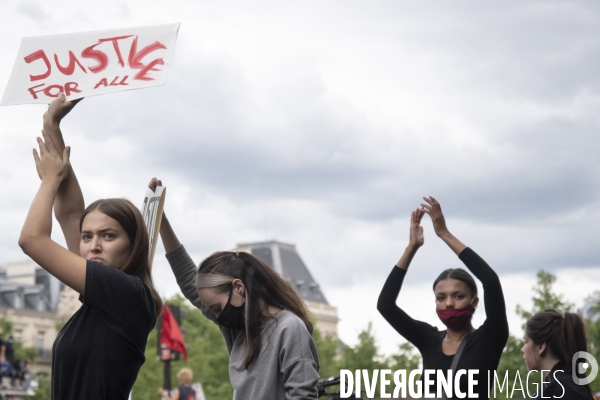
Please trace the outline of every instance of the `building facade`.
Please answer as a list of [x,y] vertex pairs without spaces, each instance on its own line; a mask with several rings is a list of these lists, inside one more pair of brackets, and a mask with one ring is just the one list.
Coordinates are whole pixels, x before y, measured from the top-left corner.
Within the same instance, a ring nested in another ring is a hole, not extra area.
[[[35,349],[37,353],[36,361],[30,368],[34,375],[45,374],[49,376],[51,369],[52,346],[60,329],[64,323],[80,306],[77,293],[63,284],[31,260],[20,262],[10,263],[0,268],[0,318],[4,318],[11,322],[13,338],[21,343],[24,349]],[[4,331],[5,340],[7,335]]]

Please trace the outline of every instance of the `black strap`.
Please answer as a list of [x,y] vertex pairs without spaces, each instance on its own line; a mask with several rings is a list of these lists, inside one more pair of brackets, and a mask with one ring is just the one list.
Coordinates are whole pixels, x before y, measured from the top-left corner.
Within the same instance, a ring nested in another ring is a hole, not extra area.
[[[469,337],[470,333],[464,337],[457,350],[454,356],[451,365],[452,377],[453,381],[456,374],[458,363],[462,355],[463,351],[466,346],[468,337]],[[445,396],[442,398],[447,399]]]
[[467,339],[470,333],[464,337],[457,350],[454,356],[451,364],[452,376],[454,378],[457,368],[457,366],[467,342]]

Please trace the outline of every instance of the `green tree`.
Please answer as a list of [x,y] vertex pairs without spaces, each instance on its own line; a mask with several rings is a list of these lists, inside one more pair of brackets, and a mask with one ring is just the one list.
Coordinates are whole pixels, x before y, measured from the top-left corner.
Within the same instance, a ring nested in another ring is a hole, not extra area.
[[353,371],[359,369],[366,369],[370,371],[377,369],[383,369],[388,367],[385,358],[379,354],[379,350],[376,344],[375,338],[372,331],[372,324],[370,321],[367,328],[358,334],[359,343],[354,347],[345,347],[342,353],[343,357],[340,363],[340,368],[347,369]]
[[26,398],[29,400],[51,400],[51,378],[47,376],[42,376],[37,378],[39,386],[34,395],[34,396]]
[[563,295],[554,293],[552,287],[556,280],[556,276],[548,272],[541,270],[537,274],[537,283],[532,289],[534,293],[533,299],[533,308],[530,310],[526,310],[519,305],[517,305],[516,310],[517,314],[523,318],[525,322],[532,317],[535,313],[549,309],[554,309],[560,312],[570,312],[574,306],[573,304],[565,300]]
[[[228,364],[228,355],[224,340],[218,327],[202,315],[199,309],[193,307],[179,294],[167,300],[169,304],[178,305],[184,311],[188,313],[181,318],[181,325],[187,332],[184,338],[189,357],[187,364],[183,359],[171,363],[171,369],[172,373],[171,380],[173,388],[177,385],[176,374],[181,368],[186,367],[192,369],[194,376],[194,382],[201,382],[207,399],[214,400],[232,398],[233,392],[229,379]],[[151,333],[148,339],[145,355],[147,360],[139,372],[138,377],[134,386],[132,395],[134,399],[148,399],[157,398],[157,389],[163,386],[164,364],[157,360],[157,341],[155,328]]]
[[316,326],[313,331],[313,339],[318,352],[320,368],[319,369],[319,374],[322,379],[340,375],[339,372],[340,367],[339,363],[341,358],[340,345],[340,341],[334,337],[323,335],[319,329]]
[[[596,291],[585,300],[592,302],[592,312],[595,316],[595,320],[588,318],[585,319],[587,337],[589,346],[588,351],[591,354],[600,362],[600,291]],[[596,378],[591,384],[592,388],[595,392],[600,390],[600,378]]]
[[408,374],[411,370],[418,369],[421,361],[421,357],[414,346],[410,342],[406,342],[399,345],[398,349],[398,353],[392,355],[388,357],[387,362],[390,369],[395,370],[406,370]]
[[5,341],[8,337],[8,336],[12,335],[13,329],[13,325],[12,321],[10,321],[6,315],[3,315],[0,319],[0,340]]

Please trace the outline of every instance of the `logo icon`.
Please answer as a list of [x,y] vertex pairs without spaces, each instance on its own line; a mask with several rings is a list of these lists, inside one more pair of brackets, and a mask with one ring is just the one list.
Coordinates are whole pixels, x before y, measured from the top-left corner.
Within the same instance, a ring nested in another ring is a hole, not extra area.
[[[581,351],[574,354],[572,360],[572,376],[575,383],[579,385],[584,385],[588,384],[593,381],[596,377],[599,369],[597,360],[589,353]],[[583,378],[579,378],[578,374],[582,375],[586,373],[591,366],[591,368],[587,377]],[[577,361],[581,359],[585,359],[585,361],[578,364]]]

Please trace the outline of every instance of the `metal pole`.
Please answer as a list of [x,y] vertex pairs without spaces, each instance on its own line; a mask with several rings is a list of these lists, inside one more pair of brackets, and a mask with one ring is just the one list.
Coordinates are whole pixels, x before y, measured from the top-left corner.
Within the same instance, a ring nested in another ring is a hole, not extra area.
[[164,389],[169,395],[170,397],[171,393],[171,362],[170,360],[166,360],[165,362],[164,360]]

